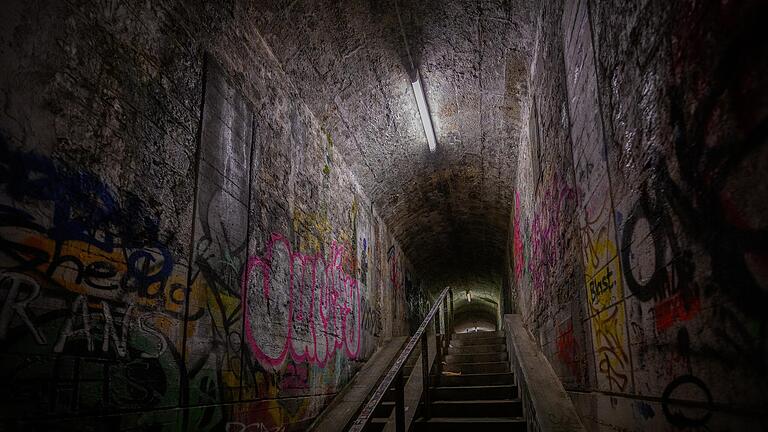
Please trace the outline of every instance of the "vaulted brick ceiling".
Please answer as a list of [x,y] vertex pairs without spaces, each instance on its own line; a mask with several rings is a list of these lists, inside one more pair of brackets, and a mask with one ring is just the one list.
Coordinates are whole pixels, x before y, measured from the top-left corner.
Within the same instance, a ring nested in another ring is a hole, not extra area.
[[[499,1],[397,1],[393,0],[345,1],[275,1],[268,5],[257,27],[306,104],[310,107],[384,218],[421,274],[437,283],[456,278],[498,281],[506,242],[521,125],[521,100],[527,91],[526,80],[531,48],[530,13],[525,0]],[[412,64],[420,71],[438,140],[437,152],[429,152],[411,86]]]

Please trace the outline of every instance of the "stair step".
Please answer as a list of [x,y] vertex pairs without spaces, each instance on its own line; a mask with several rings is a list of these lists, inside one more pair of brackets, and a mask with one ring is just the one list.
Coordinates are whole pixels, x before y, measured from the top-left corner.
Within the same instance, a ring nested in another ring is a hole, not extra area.
[[373,413],[373,417],[382,417],[386,418],[390,415],[395,406],[395,401],[381,401],[375,409]]
[[485,431],[494,432],[498,431],[513,432],[524,432],[526,428],[525,420],[520,417],[475,418],[451,417],[433,417],[428,420],[421,418],[416,419],[413,425],[413,431],[429,431],[433,430],[465,432],[470,431]]
[[505,337],[486,337],[484,338],[474,338],[452,339],[450,343],[453,346],[457,347],[479,345],[488,345],[505,344]]
[[430,390],[432,399],[437,400],[455,400],[478,399],[488,398],[491,399],[514,399],[518,397],[518,390],[516,385],[509,384],[507,385],[478,385],[456,386],[434,387]]
[[395,400],[395,396],[396,394],[395,389],[394,387],[390,387],[384,394],[382,400],[382,401],[386,401],[390,402]]
[[473,353],[451,354],[445,356],[446,363],[451,364],[476,363],[493,362],[505,361],[508,357],[506,352],[489,352],[487,353]]
[[484,338],[497,337],[504,337],[506,333],[502,330],[498,330],[496,331],[485,331],[477,332],[457,333],[453,333],[452,338],[461,340],[468,339]]
[[383,431],[389,418],[379,417],[373,417],[365,429],[364,428],[365,432],[378,432]]
[[487,385],[509,385],[514,384],[514,374],[511,372],[502,372],[500,373],[482,373],[454,375],[445,375],[433,376],[433,383],[438,383],[440,387],[453,386],[470,386],[474,385],[478,386]]
[[506,400],[437,400],[432,402],[430,410],[432,416],[439,417],[515,417],[522,416],[522,402],[518,399]]
[[448,354],[456,354],[479,353],[502,352],[506,352],[506,344],[488,344],[490,345],[451,346],[447,349]]
[[464,374],[499,373],[505,372],[509,372],[509,364],[505,361],[496,361],[492,362],[461,363],[444,365],[443,370],[454,372],[460,372]]

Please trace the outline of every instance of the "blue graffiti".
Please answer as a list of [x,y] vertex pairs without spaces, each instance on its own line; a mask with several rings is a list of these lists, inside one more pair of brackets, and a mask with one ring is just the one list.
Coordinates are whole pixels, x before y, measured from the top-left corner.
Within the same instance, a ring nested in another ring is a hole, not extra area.
[[0,132],[0,183],[6,195],[16,204],[47,203],[52,207],[51,225],[40,223],[32,214],[13,205],[0,204],[0,227],[11,227],[35,231],[54,241],[57,245],[52,257],[46,251],[0,238],[0,250],[18,263],[16,268],[31,269],[44,262],[51,262],[49,273],[63,263],[72,263],[78,267],[82,279],[90,277],[96,279],[110,276],[114,271],[106,261],[84,267],[76,257],[61,256],[61,244],[66,241],[82,241],[109,253],[119,249],[125,250],[128,268],[124,284],[140,291],[154,283],[162,281],[170,275],[174,265],[172,254],[160,239],[158,216],[152,213],[141,199],[130,193],[122,193],[123,200],[104,182],[91,172],[74,169],[32,152],[11,149],[7,140]]

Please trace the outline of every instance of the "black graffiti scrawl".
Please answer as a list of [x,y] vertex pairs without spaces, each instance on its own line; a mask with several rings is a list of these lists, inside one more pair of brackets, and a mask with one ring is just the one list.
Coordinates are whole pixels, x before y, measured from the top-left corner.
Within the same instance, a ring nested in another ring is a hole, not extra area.
[[178,264],[169,246],[173,239],[161,238],[157,214],[135,195],[119,193],[92,173],[62,164],[31,151],[12,149],[4,134],[0,134],[0,276],[0,291],[3,301],[0,311],[0,346],[2,350],[2,380],[10,385],[0,395],[4,405],[24,413],[31,409],[39,416],[172,406],[177,401],[184,370],[175,337],[184,314],[183,307],[186,295],[186,268]]

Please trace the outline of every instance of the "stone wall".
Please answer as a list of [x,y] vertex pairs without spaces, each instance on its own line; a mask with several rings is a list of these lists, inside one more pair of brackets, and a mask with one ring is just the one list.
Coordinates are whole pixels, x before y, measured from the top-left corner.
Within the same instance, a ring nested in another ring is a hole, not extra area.
[[538,27],[530,79],[530,96],[524,116],[529,126],[522,140],[515,201],[508,243],[509,297],[555,368],[590,430],[757,430],[766,426],[766,306],[768,302],[768,185],[762,173],[768,172],[766,51],[765,5],[760,2],[600,2],[583,0],[571,2],[546,1],[533,18]]
[[294,87],[253,25],[259,12],[252,6],[182,2],[12,2],[4,3],[0,43],[0,106],[0,333],[2,424],[12,430],[300,430],[305,428],[386,338],[408,333],[409,319],[418,321],[420,310],[407,301],[421,292],[413,268],[333,146],[333,138],[298,97]]

